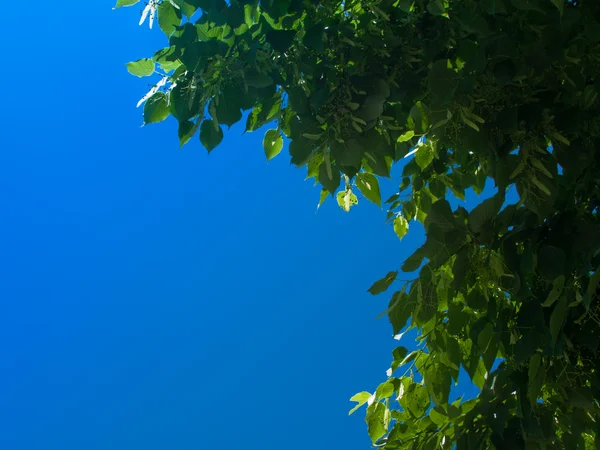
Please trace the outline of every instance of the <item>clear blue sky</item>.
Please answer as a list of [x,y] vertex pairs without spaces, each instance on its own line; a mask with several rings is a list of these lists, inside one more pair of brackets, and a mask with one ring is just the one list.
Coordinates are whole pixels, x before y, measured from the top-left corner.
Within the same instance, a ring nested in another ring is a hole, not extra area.
[[384,212],[364,201],[350,214],[345,214],[330,200],[315,214],[319,191],[304,180],[305,172],[289,166],[286,153],[266,164],[259,132],[242,136],[239,126],[226,134],[225,144],[208,156],[196,139],[179,152],[174,121],[142,128],[141,110],[134,108],[149,82],[128,75],[124,63],[150,55],[165,44],[160,30],[137,26],[139,6],[112,12],[113,1],[3,2],[1,35],[7,47],[0,79],[4,87],[0,126],[0,446],[1,450],[157,450],[218,449],[358,450],[370,447],[362,412],[348,418],[349,397],[358,391],[374,389],[385,377],[394,344],[387,321],[373,318],[387,307],[387,296],[372,297],[365,292],[371,283],[396,267],[420,242],[421,236],[400,243],[384,220]]

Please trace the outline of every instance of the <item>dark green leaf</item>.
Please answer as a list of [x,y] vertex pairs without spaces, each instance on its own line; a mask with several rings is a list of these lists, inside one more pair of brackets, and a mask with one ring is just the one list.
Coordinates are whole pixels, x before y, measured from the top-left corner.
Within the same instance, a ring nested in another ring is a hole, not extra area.
[[554,344],[556,343],[564,322],[566,318],[568,309],[567,301],[568,300],[564,297],[559,300],[554,309],[550,318],[550,331],[552,336],[552,340]]
[[266,39],[273,49],[283,54],[291,45],[297,32],[287,30],[283,31],[273,30],[266,33]]
[[545,380],[546,372],[542,362],[542,357],[539,353],[535,353],[530,359],[528,371],[528,378],[529,378],[527,395],[532,406],[536,406],[540,392]]
[[223,139],[223,132],[221,127],[218,125],[216,129],[212,120],[206,120],[203,121],[200,127],[200,139],[203,146],[210,152],[220,144]]
[[446,13],[443,3],[441,0],[430,0],[428,3],[427,8],[429,12],[433,15],[438,16],[440,16]]
[[178,134],[180,142],[180,148],[188,142],[198,129],[198,124],[194,124],[193,122],[188,121],[184,121],[179,123]]
[[161,92],[157,92],[151,97],[147,100],[144,106],[144,123],[153,123],[160,122],[164,120],[169,116],[169,111],[168,96]]
[[303,38],[303,43],[309,48],[319,51],[323,51],[325,46],[324,45],[324,37],[325,37],[323,25],[319,24],[312,27],[307,30]]
[[247,85],[251,87],[262,88],[270,86],[273,84],[273,79],[266,75],[259,73],[249,73],[245,75],[245,81]]
[[410,291],[412,292],[408,295],[403,291],[396,292],[392,297],[389,304],[388,313],[388,317],[393,328],[394,335],[397,335],[406,325],[417,305],[416,295],[417,296],[416,289]]
[[325,161],[320,165],[319,169],[319,173],[318,177],[319,181],[324,188],[332,194],[338,189],[341,179],[340,173],[337,167],[332,164],[328,170],[327,166],[327,162]]
[[458,82],[459,78],[456,72],[450,68],[449,69],[450,63],[446,58],[435,62],[429,72],[428,79],[428,87],[434,96],[444,103],[448,102],[453,96],[458,86]]
[[545,246],[540,249],[537,254],[537,267],[540,275],[547,279],[552,281],[563,274],[566,260],[566,256],[563,250],[553,246]]
[[389,287],[395,280],[398,274],[398,271],[393,271],[388,273],[385,277],[375,282],[367,291],[373,295],[377,295],[387,290]]
[[454,289],[458,292],[463,284],[465,278],[467,274],[468,264],[468,247],[464,247],[457,253],[453,267],[453,281]]
[[469,215],[469,227],[474,233],[478,234],[490,227],[492,222],[498,214],[504,201],[504,197],[498,194],[488,199],[487,199],[473,209]]
[[308,140],[299,138],[291,141],[289,147],[289,151],[291,158],[291,163],[298,167],[302,166],[306,164],[312,152],[312,146]]
[[237,122],[242,118],[242,114],[240,108],[236,103],[235,99],[231,95],[224,95],[220,96],[219,102],[215,105],[216,115],[218,119],[219,124],[225,125],[230,127]]
[[453,215],[451,207],[447,200],[443,199],[432,204],[425,222],[425,226],[426,230],[429,230],[430,226],[434,224],[441,230],[445,232],[455,230],[457,227],[456,221]]

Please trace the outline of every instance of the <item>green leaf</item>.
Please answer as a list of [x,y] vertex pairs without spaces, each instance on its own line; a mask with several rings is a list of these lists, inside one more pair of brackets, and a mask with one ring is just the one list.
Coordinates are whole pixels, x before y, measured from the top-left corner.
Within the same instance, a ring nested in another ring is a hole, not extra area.
[[504,195],[498,194],[488,199],[487,199],[477,206],[470,212],[468,221],[469,227],[474,233],[478,234],[489,228],[493,220],[498,214],[504,201]]
[[435,16],[440,16],[446,13],[446,11],[443,4],[441,0],[430,0],[428,3],[427,8],[430,13]]
[[321,24],[312,27],[307,30],[303,38],[303,43],[309,48],[319,51],[323,51],[325,47],[324,44],[324,40],[325,36],[324,31],[324,26]]
[[429,110],[425,104],[418,100],[411,109],[407,121],[409,127],[415,131],[420,134],[426,134],[429,128]]
[[428,246],[427,242],[418,249],[410,256],[406,259],[400,269],[404,272],[412,272],[418,269],[421,265],[423,261],[426,256],[426,251],[427,253]]
[[283,53],[288,50],[292,43],[296,34],[296,31],[286,30],[278,31],[280,30],[272,30],[266,33],[266,40],[271,46],[274,50]]
[[135,61],[127,63],[126,66],[129,73],[138,77],[144,77],[152,75],[155,71],[155,62],[151,59],[146,58]]
[[232,92],[229,92],[220,96],[218,104],[215,104],[215,111],[219,124],[225,125],[230,127],[242,118],[242,114],[239,105],[236,101],[237,99],[232,96],[236,94]]
[[291,158],[291,164],[293,164],[297,167],[301,167],[307,163],[312,153],[312,146],[307,140],[301,139],[295,139],[290,142],[289,147],[289,151]]
[[[436,290],[436,283],[432,281],[426,283],[421,279],[417,285],[417,296],[418,301],[417,308],[413,317],[414,323],[419,326],[424,326],[434,319],[438,310],[439,301]],[[420,278],[423,278],[423,273],[430,273],[431,270],[426,264],[421,271]]]
[[319,201],[317,209],[321,207],[321,206],[327,198],[329,193],[326,189],[322,189],[320,193]]
[[455,291],[458,292],[463,285],[463,283],[467,274],[468,266],[468,247],[464,246],[457,254],[453,266],[452,270],[453,274],[453,283]]
[[164,1],[158,5],[158,20],[159,26],[168,38],[180,25],[182,20],[182,15],[180,9],[176,9],[169,1]]
[[445,59],[434,62],[429,72],[428,77],[428,87],[431,93],[443,103],[449,102],[452,98],[458,86],[458,82],[459,78],[456,72],[449,68],[449,61]]
[[394,335],[397,335],[406,325],[417,305],[416,298],[417,293],[415,288],[408,296],[403,290],[394,293],[389,303],[388,312],[388,317],[393,329]]
[[403,346],[398,346],[400,347],[395,348],[392,352],[393,361],[391,365],[391,372],[388,372],[390,376],[397,368],[401,366],[404,360],[408,353],[408,349],[407,348]]
[[408,222],[402,215],[398,214],[395,218],[393,223],[394,231],[399,238],[400,239],[402,239],[407,233],[409,229],[409,224]]
[[399,136],[397,140],[397,142],[405,142],[409,141],[415,136],[415,132],[412,130],[410,130],[405,133]]
[[565,282],[565,275],[561,275],[555,279],[553,283],[553,288],[544,302],[542,306],[546,307],[550,307],[560,296],[562,294]]
[[251,73],[243,75],[247,85],[251,87],[264,88],[273,85],[273,79],[265,74],[257,73]]
[[434,149],[431,144],[428,142],[420,146],[415,154],[415,160],[418,166],[423,170],[431,164],[435,156]]
[[338,169],[334,165],[330,165],[328,170],[327,160],[325,161],[319,166],[318,179],[322,186],[333,195],[339,187],[341,179],[340,173]]
[[164,120],[168,117],[169,113],[169,109],[168,96],[161,92],[156,93],[145,102],[143,116],[145,124],[160,122]]
[[379,400],[380,399],[390,398],[393,394],[395,390],[394,381],[396,380],[392,379],[390,379],[380,384],[376,390],[376,396]]
[[270,160],[276,156],[280,153],[283,147],[283,137],[277,129],[270,129],[265,132],[263,142],[263,146],[267,160]]
[[358,200],[356,196],[351,189],[346,189],[348,190],[338,192],[336,196],[337,202],[339,207],[343,209],[344,211],[349,212],[352,206],[358,204]]
[[369,200],[374,203],[381,207],[381,196],[380,192],[379,183],[376,177],[372,174],[366,172],[362,172],[357,175],[356,180],[356,185],[361,193]]
[[123,7],[132,6],[138,3],[139,3],[140,0],[118,0],[114,8],[112,9],[120,8],[118,7]]
[[322,135],[320,134],[303,133],[302,136],[303,137],[310,140],[316,140],[314,141],[321,139]]
[[472,121],[463,115],[462,118],[463,123],[464,123],[473,129],[478,132],[480,131],[479,127]]
[[554,309],[550,318],[550,330],[553,344],[556,344],[557,340],[567,314],[568,307],[567,302],[567,298],[563,296],[556,305]]
[[400,0],[399,3],[399,8],[406,13],[412,12],[411,11],[411,9],[414,2],[412,1],[414,0]]
[[563,14],[564,10],[564,6],[565,0],[551,0],[553,4],[559,10],[561,17]]
[[184,121],[179,123],[178,131],[178,135],[180,142],[180,148],[184,146],[192,137],[195,133],[197,131],[199,122],[195,124],[190,121]]
[[554,280],[565,273],[566,255],[562,249],[552,246],[544,246],[537,252],[537,269],[540,275],[548,280]]
[[358,404],[354,406],[350,411],[348,415],[352,414],[363,405],[368,401],[371,396],[372,395],[368,392],[363,391],[363,392],[358,393],[351,397],[349,401],[356,402]]
[[596,292],[597,287],[600,282],[600,269],[596,269],[596,270],[593,275],[591,275],[588,285],[587,292],[588,296],[593,297]]
[[551,193],[547,186],[545,185],[541,182],[534,176],[531,178],[532,183],[537,187],[545,194],[549,196],[551,196]]
[[530,358],[528,372],[528,390],[527,395],[533,408],[537,403],[540,392],[545,380],[546,371],[542,363],[542,357],[538,352]]
[[441,426],[448,422],[449,419],[446,413],[440,405],[436,405],[435,407],[430,410],[429,415],[431,419],[436,425]]
[[448,336],[446,342],[446,354],[450,367],[455,370],[459,370],[461,361],[460,347],[458,342],[453,336]]
[[417,420],[423,416],[429,407],[430,403],[429,395],[426,388],[422,384],[413,383],[409,387],[403,397],[406,408]]
[[387,408],[383,403],[376,402],[368,407],[365,420],[367,424],[369,435],[373,443],[374,443],[385,434],[387,433],[387,429],[386,418]]
[[200,139],[203,146],[210,152],[220,144],[223,139],[223,132],[221,127],[217,126],[216,130],[212,120],[205,119],[202,123],[200,127]]
[[431,225],[436,225],[441,231],[446,232],[456,230],[457,226],[451,207],[448,201],[444,199],[441,199],[432,204],[431,206],[424,224],[427,231]]
[[398,274],[398,271],[391,271],[383,278],[377,281],[369,288],[367,292],[371,293],[373,295],[377,295],[387,290],[389,287],[395,280]]

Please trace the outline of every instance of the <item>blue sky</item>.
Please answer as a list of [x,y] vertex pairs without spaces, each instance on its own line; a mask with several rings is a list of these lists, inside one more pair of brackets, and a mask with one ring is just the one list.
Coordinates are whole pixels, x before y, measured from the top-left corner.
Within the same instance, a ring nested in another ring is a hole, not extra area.
[[305,172],[289,166],[287,154],[265,163],[260,133],[245,134],[237,126],[227,133],[224,144],[208,156],[196,138],[179,152],[174,121],[142,128],[141,110],[134,107],[149,83],[128,75],[124,63],[150,55],[165,44],[160,30],[137,26],[139,6],[112,12],[112,1],[40,3],[35,20],[24,21],[22,2],[6,2],[1,33],[11,49],[0,79],[5,87],[1,117],[0,196],[0,448],[9,450],[252,449],[362,449],[370,447],[362,412],[348,418],[349,397],[360,390],[373,390],[385,377],[394,343],[386,320],[373,320],[387,305],[387,296],[372,297],[365,292],[371,283],[397,267],[420,243],[420,233],[400,242],[384,222],[385,213],[364,200],[351,214],[342,213],[331,199],[315,214],[319,190],[304,180]]

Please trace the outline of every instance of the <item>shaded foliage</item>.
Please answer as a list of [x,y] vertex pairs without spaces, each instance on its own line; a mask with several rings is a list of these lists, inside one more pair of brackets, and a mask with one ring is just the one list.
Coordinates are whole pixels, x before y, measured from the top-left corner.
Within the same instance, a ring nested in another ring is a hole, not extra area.
[[[162,73],[163,93],[156,87],[145,99],[144,121],[153,123],[172,115],[178,122],[181,145],[197,134],[209,152],[221,143],[224,129],[246,117],[247,132],[271,123],[263,142],[268,160],[280,154],[286,136],[292,164],[303,168],[323,187],[322,201],[331,193],[346,212],[358,202],[357,193],[378,205],[385,204],[395,232],[403,238],[413,220],[423,223],[427,241],[400,266],[402,271],[416,274],[392,293],[387,313],[395,333],[416,327],[420,344],[417,350],[395,349],[388,379],[372,393],[359,393],[352,399],[367,407],[366,420],[373,443],[384,449],[563,448],[599,448],[600,342],[599,262],[600,144],[600,2],[555,0],[260,0],[177,0],[151,3],[170,44],[150,57],[127,65],[136,77]],[[383,203],[377,177],[389,177],[392,164],[405,161],[399,192]],[[480,194],[489,182],[496,192],[470,211],[460,207],[453,209],[447,199],[463,199],[468,188]],[[450,392],[462,369],[480,390],[477,398],[450,400]],[[371,294],[382,294],[398,283],[396,270],[371,286]],[[136,0],[119,0],[118,7],[136,4]]]

